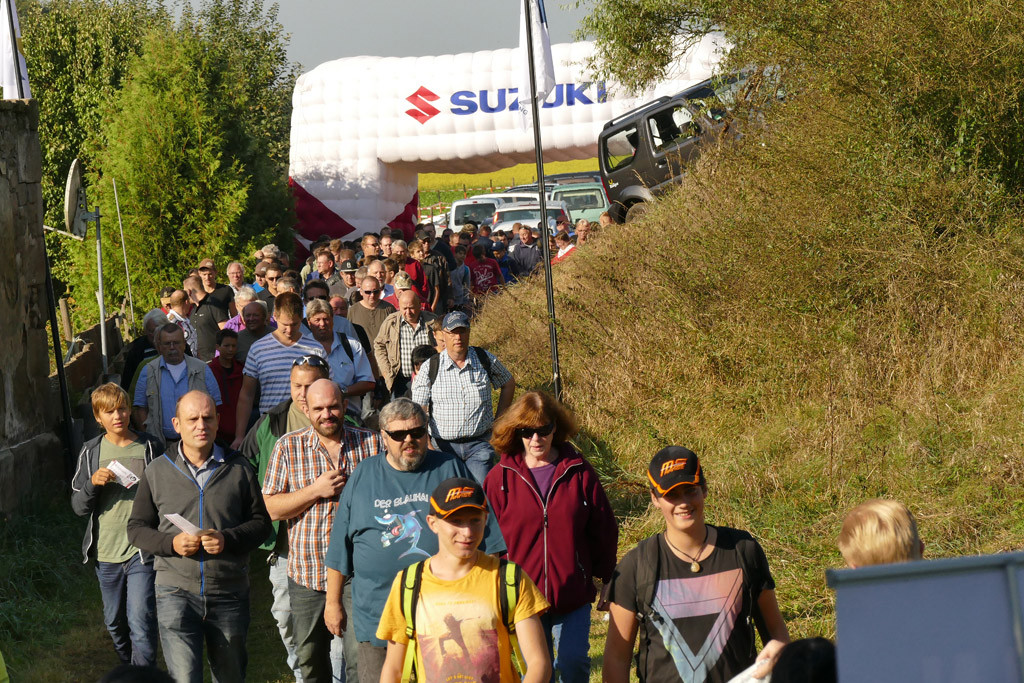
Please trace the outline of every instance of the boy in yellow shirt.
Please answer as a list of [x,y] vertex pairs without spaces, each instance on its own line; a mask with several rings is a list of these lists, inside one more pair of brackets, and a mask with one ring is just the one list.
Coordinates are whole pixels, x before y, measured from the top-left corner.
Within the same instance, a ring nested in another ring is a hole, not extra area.
[[[474,480],[454,478],[442,482],[431,495],[427,524],[438,537],[439,553],[397,575],[375,635],[389,643],[381,681],[395,682],[407,680],[412,666],[406,666],[406,652],[411,642],[415,650],[415,669],[420,683],[507,681],[519,681],[512,660],[515,647],[502,615],[502,592],[506,590],[501,574],[505,565],[495,557],[479,551],[488,512],[483,488]],[[550,679],[551,665],[540,616],[549,606],[526,573],[519,572],[517,599],[505,602],[525,662],[524,683],[545,683]],[[403,578],[409,576],[408,586],[415,574],[415,600],[403,585]],[[409,621],[404,614],[408,609],[415,616]]]

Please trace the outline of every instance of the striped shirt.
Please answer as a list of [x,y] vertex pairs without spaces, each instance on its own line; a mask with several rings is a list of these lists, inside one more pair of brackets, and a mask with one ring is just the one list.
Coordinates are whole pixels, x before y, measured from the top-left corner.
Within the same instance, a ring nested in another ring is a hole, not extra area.
[[491,362],[490,376],[479,361],[475,348],[469,348],[465,365],[460,369],[445,350],[440,353],[437,377],[432,386],[424,364],[412,384],[412,400],[429,408],[430,432],[434,437],[449,440],[481,436],[489,430],[493,422],[492,387],[500,388],[512,378],[511,374],[496,357],[487,352]]
[[268,334],[252,344],[246,356],[243,374],[255,378],[259,384],[260,392],[259,414],[263,415],[283,400],[290,398],[290,377],[292,365],[295,360],[308,355],[318,355],[326,358],[322,345],[301,338],[295,344],[287,346],[278,341],[274,334]]
[[[297,517],[287,520],[289,545],[287,574],[295,582],[313,590],[326,591],[326,572],[325,557],[340,495],[340,491],[337,497],[319,499]],[[267,467],[262,491],[265,496],[300,490],[313,484],[320,475],[334,467],[328,453],[312,426],[282,436],[274,446]],[[378,432],[345,426],[339,466],[342,473],[350,476],[358,463],[367,458],[384,452],[384,444]]]

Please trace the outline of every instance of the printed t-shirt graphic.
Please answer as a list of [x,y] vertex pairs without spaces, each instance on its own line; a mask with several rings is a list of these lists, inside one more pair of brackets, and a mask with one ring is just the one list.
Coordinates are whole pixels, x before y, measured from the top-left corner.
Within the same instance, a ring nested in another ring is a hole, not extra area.
[[[430,569],[430,560],[424,567],[416,617],[418,649],[417,656],[417,672],[422,683],[493,683],[519,680],[513,669],[508,634],[501,624],[497,592],[498,558],[480,552],[476,564],[465,577],[454,581],[444,581],[434,576]],[[402,643],[408,642],[405,632],[406,623],[401,611],[400,574],[394,582],[377,631],[377,637]],[[520,588],[520,597],[514,613],[514,620],[519,621],[544,611],[548,605],[533,583],[524,575]]]

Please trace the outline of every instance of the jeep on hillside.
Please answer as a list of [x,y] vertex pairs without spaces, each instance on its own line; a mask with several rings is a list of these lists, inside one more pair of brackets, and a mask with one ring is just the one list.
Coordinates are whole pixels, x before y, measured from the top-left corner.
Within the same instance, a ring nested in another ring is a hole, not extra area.
[[599,159],[602,178],[611,207],[608,212],[616,223],[629,222],[642,213],[655,195],[680,179],[688,165],[698,157],[702,145],[712,141],[729,128],[729,110],[736,92],[743,87],[744,80],[739,78],[725,79],[709,79],[672,96],[663,96],[628,112],[606,123],[599,136]]

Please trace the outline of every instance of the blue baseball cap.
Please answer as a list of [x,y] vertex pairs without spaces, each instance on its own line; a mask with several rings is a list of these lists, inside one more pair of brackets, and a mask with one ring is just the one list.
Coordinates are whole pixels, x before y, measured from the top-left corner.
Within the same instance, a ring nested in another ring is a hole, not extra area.
[[470,328],[470,321],[468,316],[466,313],[459,311],[454,311],[449,313],[443,318],[442,329],[448,331],[454,330],[458,328]]

